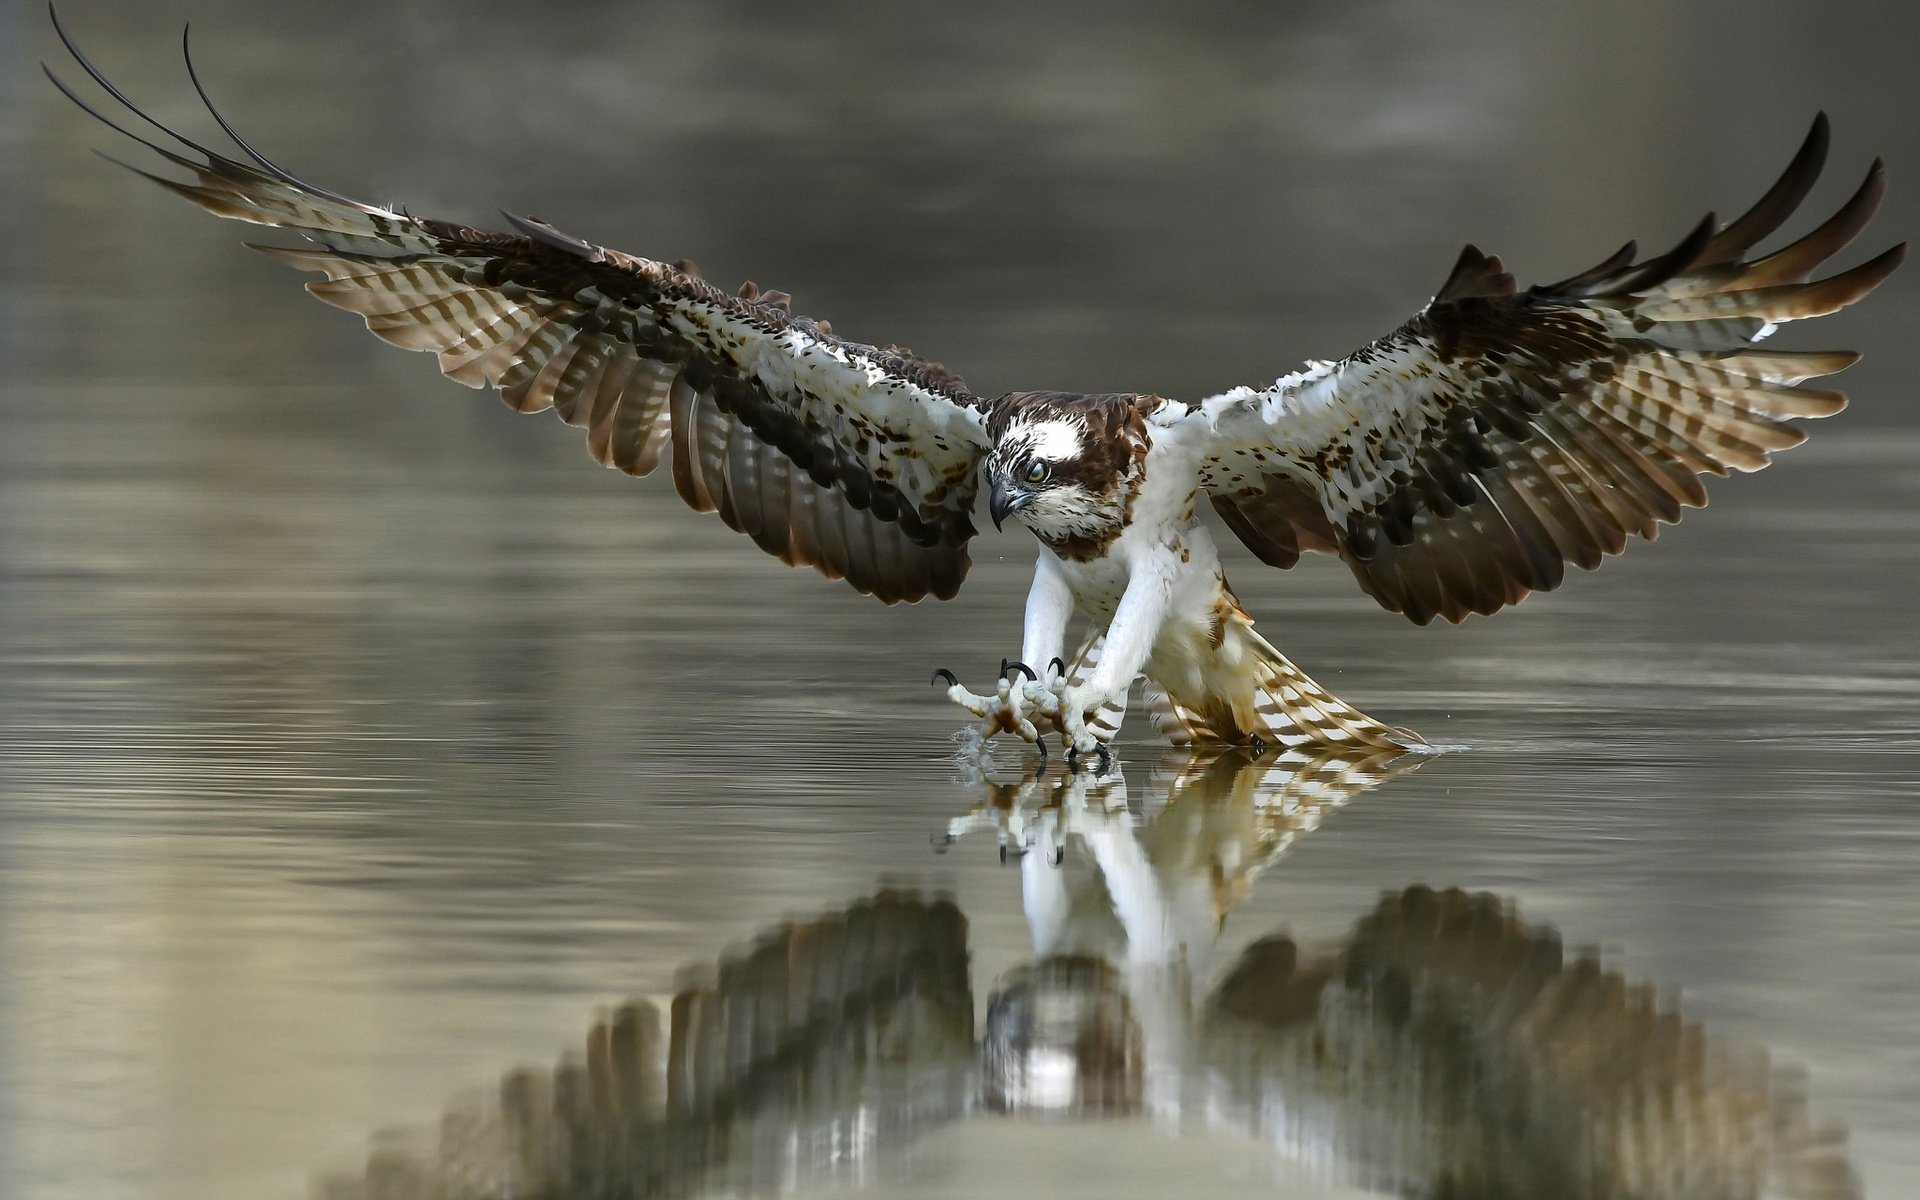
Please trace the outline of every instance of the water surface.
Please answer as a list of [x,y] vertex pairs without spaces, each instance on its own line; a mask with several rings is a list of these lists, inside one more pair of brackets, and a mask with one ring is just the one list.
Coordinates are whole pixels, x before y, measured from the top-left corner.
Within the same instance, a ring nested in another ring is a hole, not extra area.
[[[659,1008],[784,920],[819,922],[887,889],[960,912],[966,975],[911,1018],[945,1036],[915,1138],[775,1180],[918,1194],[1172,1194],[1202,1176],[1217,1190],[1388,1185],[1251,1119],[1253,1089],[1193,1050],[1176,1087],[1069,1126],[992,1110],[984,1069],[990,999],[1046,954],[1030,916],[1044,854],[1001,861],[992,819],[937,854],[936,839],[991,796],[952,763],[954,716],[924,684],[936,665],[977,678],[1014,647],[1031,547],[989,534],[958,601],[891,611],[774,564],[652,482],[592,470],[571,434],[443,382],[316,304],[223,229],[81,152],[104,142],[19,69],[5,172],[0,478],[0,1195],[55,1198],[299,1196],[320,1173],[365,1174],[370,1136],[486,1106],[456,1098],[588,1046],[597,1013],[637,996]],[[1416,6],[1313,12],[1256,28],[1123,15],[1088,32],[1062,18],[773,28],[714,8],[668,18],[617,5],[562,23],[489,6],[493,24],[410,6],[386,25],[192,5],[210,71],[248,130],[323,180],[475,219],[505,203],[611,242],[783,287],[854,336],[900,341],[953,363],[978,386],[1145,387],[1190,396],[1353,347],[1418,303],[1468,236],[1541,278],[1755,195],[1821,105],[1839,128],[1833,199],[1875,150],[1918,167],[1891,46],[1848,19],[1742,5],[1738,22],[1624,9],[1613,19],[1438,21]],[[1319,962],[1343,962],[1362,919],[1414,884],[1465,889],[1675,1004],[1742,1063],[1759,1050],[1801,1070],[1814,1119],[1848,1126],[1845,1158],[1875,1196],[1920,1190],[1920,622],[1914,621],[1920,449],[1901,355],[1917,292],[1901,277],[1866,305],[1792,342],[1869,350],[1847,381],[1857,404],[1762,476],[1716,483],[1714,506],[1554,595],[1458,629],[1416,629],[1374,609],[1336,563],[1275,574],[1238,555],[1228,567],[1263,631],[1324,682],[1379,716],[1468,747],[1350,798],[1272,857],[1254,849],[1258,797],[1170,801],[1161,747],[1129,730],[1124,818],[1100,827],[1111,848],[1134,838],[1226,914],[1211,938],[1185,937],[1193,1012],[1204,1015],[1252,944],[1285,930]],[[173,13],[73,4],[71,22],[143,97],[186,97],[171,54]],[[1583,66],[1600,44],[1635,62],[1635,89]],[[1084,887],[1098,863],[1079,829],[1058,869]],[[9,48],[51,50],[33,15],[9,12]],[[1217,812],[1219,825],[1174,837],[1164,813]],[[1426,1095],[1395,1118],[1413,1130],[1455,1100]],[[1515,1027],[1479,1009],[1471,1021],[1505,1047]],[[1880,245],[1914,226],[1898,191]]]

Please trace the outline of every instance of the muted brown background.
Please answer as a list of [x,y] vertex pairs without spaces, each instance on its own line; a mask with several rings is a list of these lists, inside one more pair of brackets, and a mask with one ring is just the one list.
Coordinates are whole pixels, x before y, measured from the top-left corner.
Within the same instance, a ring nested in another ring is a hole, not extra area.
[[[385,1123],[430,1120],[448,1094],[573,1042],[594,1005],[649,989],[783,912],[836,906],[883,874],[953,887],[974,919],[977,985],[1026,953],[1015,881],[983,847],[932,860],[925,837],[970,802],[941,761],[953,720],[920,685],[934,665],[976,677],[1015,643],[1030,547],[1012,534],[977,542],[975,579],[955,604],[890,612],[772,563],[650,482],[593,471],[569,433],[460,390],[316,304],[225,228],[85,153],[115,145],[36,74],[59,50],[37,4],[0,6],[0,853],[0,1195],[35,1197],[290,1195]],[[1920,192],[1916,16],[1896,4],[1291,5],[1204,14],[1153,5],[883,6],[115,3],[70,0],[69,26],[129,91],[211,138],[178,64],[177,27],[191,18],[205,78],[232,118],[273,157],[322,183],[431,214],[484,221],[506,206],[606,243],[782,288],[852,337],[907,344],[960,370],[975,387],[1133,388],[1191,398],[1354,348],[1415,308],[1470,238],[1531,280],[1570,274],[1632,236],[1661,249],[1710,207],[1732,216],[1773,179],[1819,108],[1834,118],[1835,158],[1808,211],[1823,214],[1885,153],[1893,197],[1851,261],[1913,232]],[[1817,1109],[1848,1121],[1871,1195],[1919,1188],[1920,960],[1916,410],[1907,365],[1920,283],[1910,269],[1857,310],[1781,340],[1869,352],[1844,380],[1856,403],[1765,476],[1715,485],[1715,507],[1562,593],[1457,629],[1416,630],[1371,608],[1338,566],[1233,573],[1264,630],[1324,681],[1389,719],[1474,746],[1364,799],[1301,844],[1230,925],[1230,946],[1284,923],[1329,934],[1412,880],[1494,889],[1678,992],[1717,1029],[1810,1068]],[[1154,1159],[1111,1165],[1151,1195]],[[1136,729],[1130,772],[1158,753]]]

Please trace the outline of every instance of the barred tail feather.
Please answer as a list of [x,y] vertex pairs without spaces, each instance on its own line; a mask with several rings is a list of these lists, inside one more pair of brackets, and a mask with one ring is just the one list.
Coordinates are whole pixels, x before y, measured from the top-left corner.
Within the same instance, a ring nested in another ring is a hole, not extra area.
[[[1147,701],[1154,726],[1176,746],[1259,743],[1284,749],[1421,750],[1431,746],[1412,731],[1378,722],[1322,688],[1250,627],[1243,616],[1228,636],[1239,638],[1244,651],[1231,686],[1216,686],[1208,696],[1178,698],[1157,683],[1149,683]],[[1246,690],[1245,672],[1253,673],[1251,692]]]
[[1410,730],[1387,725],[1370,717],[1325,690],[1252,629],[1244,632],[1253,650],[1258,681],[1254,706],[1255,727],[1246,731],[1264,742],[1290,748],[1308,743],[1388,749],[1427,749],[1430,744]]
[[1156,730],[1176,747],[1190,747],[1207,744],[1217,744],[1220,739],[1206,735],[1204,720],[1195,712],[1175,703],[1163,687],[1149,679],[1144,698],[1148,707],[1150,719]]

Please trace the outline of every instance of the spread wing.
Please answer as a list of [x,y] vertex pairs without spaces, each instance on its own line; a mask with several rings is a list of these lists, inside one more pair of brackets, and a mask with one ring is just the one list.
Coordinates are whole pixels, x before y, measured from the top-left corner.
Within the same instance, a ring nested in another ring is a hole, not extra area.
[[1567,561],[1588,568],[1707,500],[1698,475],[1756,470],[1806,436],[1788,420],[1832,415],[1846,403],[1841,393],[1798,386],[1853,364],[1853,353],[1767,350],[1757,346],[1779,323],[1829,314],[1865,296],[1900,264],[1904,243],[1852,269],[1809,283],[1823,262],[1850,242],[1873,214],[1885,189],[1880,163],[1833,216],[1802,239],[1763,257],[1747,257],[1803,200],[1823,165],[1829,133],[1822,115],[1782,177],[1748,213],[1719,230],[1710,216],[1670,253],[1638,262],[1633,242],[1581,275],[1520,292],[1499,261],[1468,246],[1438,295],[1400,329],[1337,363],[1315,363],[1262,389],[1239,388],[1203,402],[1188,417],[1209,441],[1202,481],[1227,524],[1264,562],[1288,568],[1305,549],[1340,553],[1370,596],[1418,623],[1488,613],[1561,583]]
[[787,563],[814,567],[886,602],[952,597],[967,572],[978,461],[989,445],[976,399],[955,374],[897,348],[880,349],[835,337],[825,324],[790,314],[786,296],[748,286],[732,296],[702,280],[693,269],[626,255],[560,233],[542,222],[508,216],[515,232],[481,230],[364,204],[289,176],[233,135],[250,162],[236,161],[192,142],[148,118],[86,60],[61,31],[77,61],[111,96],[180,145],[172,150],[107,121],[49,71],[48,75],[76,104],[195,177],[186,183],[138,172],[217,215],[296,232],[314,248],[254,247],[279,260],[327,276],[307,289],[325,302],[361,315],[374,335],[405,349],[435,352],[443,374],[471,387],[493,387],[518,412],[550,411],[586,432],[591,453],[601,464],[642,476],[666,460],[680,496],[697,511],[710,511]]

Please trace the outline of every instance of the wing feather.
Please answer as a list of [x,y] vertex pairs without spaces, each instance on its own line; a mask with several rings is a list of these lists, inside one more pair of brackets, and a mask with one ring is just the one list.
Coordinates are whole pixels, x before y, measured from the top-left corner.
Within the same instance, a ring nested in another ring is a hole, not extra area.
[[700,397],[682,377],[675,381],[671,402],[672,458],[672,475],[676,490],[684,502],[697,512],[713,512],[717,507],[701,480],[693,444],[693,431],[698,420],[697,414]]
[[844,525],[847,514],[852,510],[822,503],[819,485],[810,480],[796,482],[796,486],[806,497],[806,508],[809,515],[808,526],[819,549],[820,560],[833,578],[844,578],[845,565],[850,559]]
[[1718,230],[1710,216],[1669,252],[1641,262],[1632,242],[1596,266],[1557,283],[1519,290],[1499,259],[1468,246],[1434,300],[1402,328],[1338,363],[1315,363],[1263,389],[1240,388],[1200,403],[1186,418],[1209,440],[1202,481],[1231,529],[1266,563],[1290,567],[1307,543],[1301,519],[1261,500],[1266,494],[1307,495],[1366,592],[1418,623],[1490,612],[1561,583],[1567,562],[1589,569],[1707,500],[1699,475],[1758,470],[1807,436],[1792,420],[1829,416],[1845,406],[1844,394],[1800,384],[1853,364],[1852,352],[1762,350],[1754,346],[1780,323],[1828,315],[1865,297],[1900,265],[1904,244],[1818,280],[1820,265],[1859,235],[1885,192],[1884,172],[1877,160],[1850,199],[1813,231],[1772,254],[1746,260],[1753,246],[1779,229],[1809,192],[1824,162],[1829,133],[1821,117],[1780,179],[1745,214]]
[[[789,546],[782,559],[791,565],[826,564],[823,544],[818,531],[818,525],[810,482],[804,475],[789,472],[784,480],[787,490],[787,505],[790,516]],[[825,572],[834,570],[830,565],[823,565],[818,568]]]
[[114,124],[48,71],[57,86],[86,111],[194,177],[188,183],[133,169],[215,215],[288,230],[316,244],[312,247],[256,247],[280,262],[325,276],[307,289],[324,303],[358,314],[375,335],[399,348],[434,353],[443,374],[470,387],[494,387],[516,412],[547,411],[582,430],[596,462],[643,476],[669,455],[676,490],[691,508],[714,512],[770,553],[841,578],[887,602],[953,595],[967,572],[978,464],[989,446],[981,404],[955,374],[896,348],[881,349],[833,336],[826,323],[792,315],[787,295],[749,285],[731,296],[701,279],[690,264],[671,265],[602,248],[532,218],[507,216],[512,232],[482,230],[368,205],[296,179],[253,150],[214,112],[247,160],[221,155],[151,120],[92,66],[61,30],[79,66],[119,103],[180,147],[175,150]]

